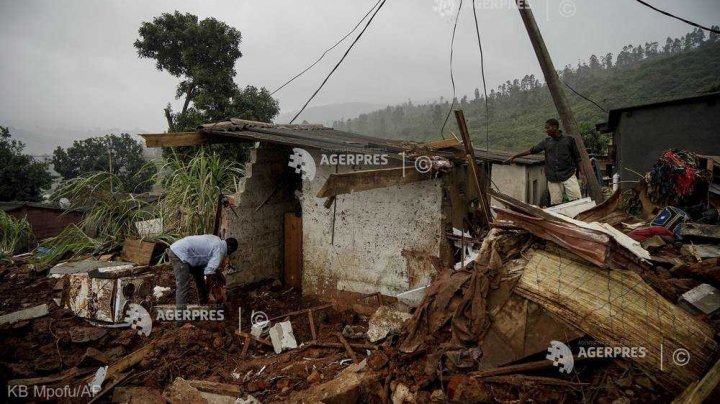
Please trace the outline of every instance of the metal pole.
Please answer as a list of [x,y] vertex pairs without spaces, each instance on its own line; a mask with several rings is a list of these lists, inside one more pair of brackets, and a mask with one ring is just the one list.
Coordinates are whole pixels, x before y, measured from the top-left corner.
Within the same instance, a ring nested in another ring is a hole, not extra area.
[[584,143],[580,135],[577,123],[568,102],[556,71],[527,0],[516,0],[517,6],[535,52],[544,75],[549,90],[565,130],[568,135],[574,138],[577,144],[581,158],[580,169],[587,185],[590,197],[599,204],[604,200],[603,193],[592,168]]

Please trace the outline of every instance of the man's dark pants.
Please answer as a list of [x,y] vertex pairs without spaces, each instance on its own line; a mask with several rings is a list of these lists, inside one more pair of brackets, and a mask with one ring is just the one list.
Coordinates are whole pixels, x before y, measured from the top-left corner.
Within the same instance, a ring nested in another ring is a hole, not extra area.
[[168,255],[173,268],[176,281],[176,305],[184,307],[187,305],[191,288],[190,278],[193,278],[197,287],[200,304],[207,304],[209,295],[204,278],[204,267],[192,267],[187,263],[180,260],[172,251],[168,249]]

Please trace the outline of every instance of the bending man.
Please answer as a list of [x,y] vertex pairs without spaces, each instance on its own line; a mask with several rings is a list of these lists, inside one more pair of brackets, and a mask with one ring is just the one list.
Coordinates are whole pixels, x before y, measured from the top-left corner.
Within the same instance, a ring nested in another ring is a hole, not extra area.
[[200,304],[208,304],[209,293],[205,280],[206,275],[210,284],[218,284],[222,282],[222,275],[217,272],[224,258],[235,252],[238,247],[237,239],[231,238],[223,240],[213,235],[197,235],[183,238],[177,241],[170,246],[168,253],[174,272],[176,280],[176,305],[182,307],[187,305],[191,286],[190,281],[191,275],[196,283]]

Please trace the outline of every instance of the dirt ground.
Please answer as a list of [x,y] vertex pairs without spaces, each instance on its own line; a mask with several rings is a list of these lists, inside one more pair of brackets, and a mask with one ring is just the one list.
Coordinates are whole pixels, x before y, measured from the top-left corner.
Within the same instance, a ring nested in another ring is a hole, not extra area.
[[[261,310],[271,317],[317,305],[316,301],[303,301],[298,290],[285,288],[277,281],[248,286],[229,292],[225,322],[198,321],[183,325],[170,321],[155,321],[150,337],[138,335],[137,330],[95,327],[52,301],[60,292],[53,289],[58,280],[34,273],[26,262],[3,266],[6,271],[0,283],[0,315],[44,303],[49,303],[50,315],[0,328],[0,377],[5,385],[7,380],[57,375],[78,367],[86,374],[94,372],[98,365],[84,366],[83,356],[89,347],[105,353],[111,363],[151,342],[156,346],[135,368],[133,374],[122,382],[122,386],[144,386],[163,390],[177,377],[238,385],[242,395],[250,394],[262,402],[283,402],[290,394],[333,379],[352,362],[342,347],[302,347],[277,355],[272,349],[256,343],[251,347],[247,358],[241,358],[243,338],[235,334],[238,327],[238,308],[242,309],[243,323],[250,324],[251,310]],[[377,344],[377,350],[355,350],[359,361],[368,358],[368,366],[379,371],[381,376],[363,391],[362,402],[381,402],[402,384],[408,387],[418,402],[497,402],[519,401],[624,403],[629,402],[670,401],[672,397],[630,362],[620,361],[595,362],[579,365],[574,375],[559,377],[555,368],[528,374],[541,377],[537,380],[518,380],[507,377],[478,381],[451,370],[443,361],[426,350],[407,355],[397,351],[399,336],[392,336]],[[364,334],[368,326],[368,316],[350,310],[337,311],[332,307],[314,314],[320,341],[338,344],[336,335],[349,325],[363,337],[356,340],[348,338],[349,343],[367,344]],[[168,265],[153,268],[158,285],[172,287],[172,292],[154,303],[171,303],[174,298],[174,278]],[[307,315],[291,318],[298,344],[312,340]],[[566,383],[562,385],[547,385],[543,375]],[[541,353],[528,360],[543,360]],[[100,400],[109,402],[112,396],[108,394]]]

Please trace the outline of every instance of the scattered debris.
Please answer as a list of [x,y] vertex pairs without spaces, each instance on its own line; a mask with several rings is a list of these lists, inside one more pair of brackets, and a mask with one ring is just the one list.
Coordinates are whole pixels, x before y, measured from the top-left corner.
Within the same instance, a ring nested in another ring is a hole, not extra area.
[[367,333],[368,339],[371,342],[375,342],[383,339],[390,334],[398,334],[402,329],[405,322],[413,316],[408,313],[404,313],[387,306],[380,306],[369,320],[369,325]]
[[297,348],[297,343],[295,339],[290,321],[286,321],[284,322],[276,323],[269,331],[270,338],[275,351],[278,354],[285,350]]
[[36,318],[45,316],[49,314],[48,306],[46,303],[41,305],[21,310],[8,314],[0,316],[0,325],[5,324],[10,324],[22,321]]
[[719,290],[712,286],[704,283],[690,290],[682,295],[682,301],[689,303],[693,307],[703,313],[709,315],[717,311],[720,307],[720,290]]

